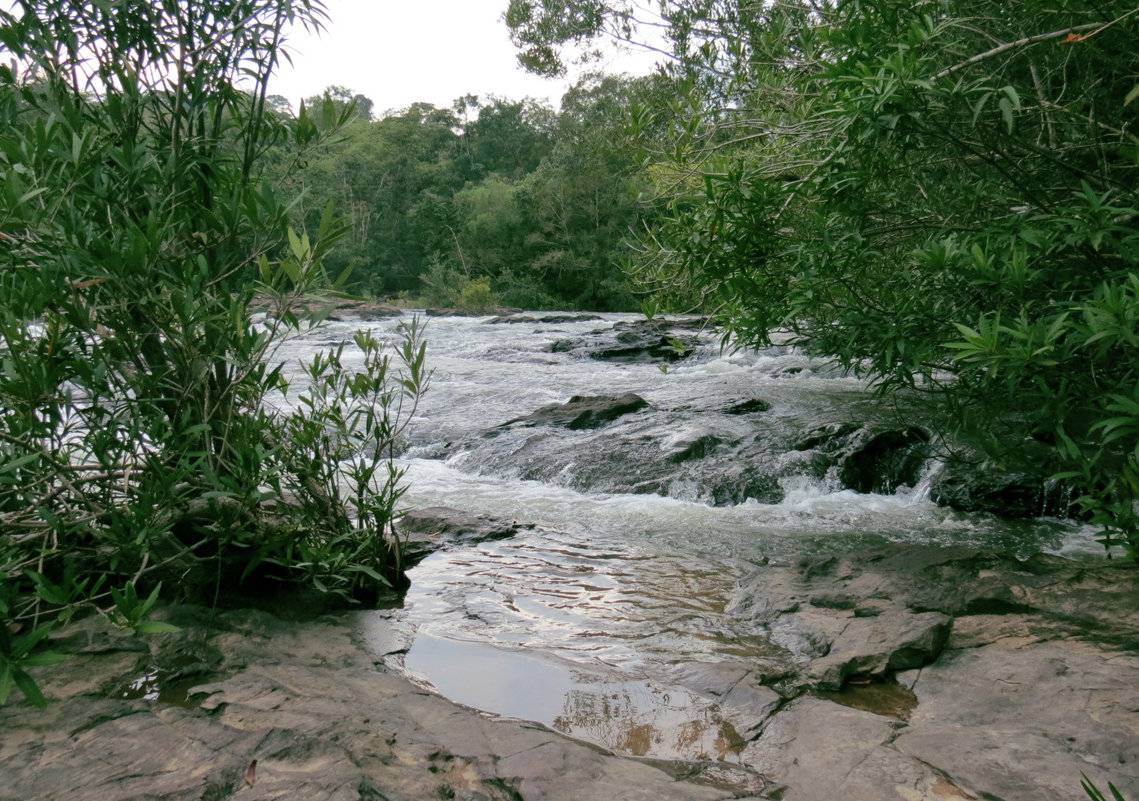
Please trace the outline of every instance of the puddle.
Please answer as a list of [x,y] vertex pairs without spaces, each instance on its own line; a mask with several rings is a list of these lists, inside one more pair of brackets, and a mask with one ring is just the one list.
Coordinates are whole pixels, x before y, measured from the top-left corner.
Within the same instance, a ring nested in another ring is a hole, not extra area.
[[841,705],[900,720],[907,720],[918,704],[917,696],[909,689],[895,682],[872,683],[863,685],[849,685],[839,692],[818,691],[818,695]]
[[539,722],[567,735],[628,755],[668,759],[735,759],[746,744],[730,720],[723,716],[718,706],[682,688],[662,686],[648,680],[625,678],[546,656],[419,633],[404,660],[404,671],[417,677],[430,677],[430,684],[450,700],[497,715]]
[[185,653],[175,655],[162,665],[151,664],[145,667],[143,672],[121,684],[112,691],[111,697],[129,700],[138,699],[169,704],[189,709],[197,708],[206,697],[205,693],[193,693],[194,689],[208,681],[209,657],[201,654]]
[[147,672],[121,685],[112,692],[112,697],[123,699],[140,699],[169,704],[189,709],[197,708],[207,695],[201,692],[195,696],[191,690],[205,682],[202,676],[171,680],[177,672],[151,666]]

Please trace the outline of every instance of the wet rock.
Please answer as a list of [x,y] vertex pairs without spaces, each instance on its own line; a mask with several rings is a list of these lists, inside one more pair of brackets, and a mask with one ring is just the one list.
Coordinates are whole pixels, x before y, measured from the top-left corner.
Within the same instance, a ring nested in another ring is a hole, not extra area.
[[[493,801],[577,801],[581,799],[725,801],[742,793],[683,780],[646,762],[616,757],[534,726],[512,721],[492,720],[426,692],[403,679],[374,669],[372,656],[354,643],[352,617],[344,616],[306,623],[285,623],[263,613],[247,611],[218,613],[181,608],[176,616],[186,626],[182,633],[146,639],[151,652],[73,653],[68,661],[36,670],[36,677],[51,703],[43,712],[14,697],[4,709],[5,736],[0,739],[0,798],[45,801],[72,797],[109,801],[290,798],[343,800],[436,801],[441,798]],[[193,710],[155,700],[111,698],[76,677],[100,676],[109,686],[120,683],[123,657],[152,662],[185,636],[204,643],[222,656],[213,676],[203,676],[194,691],[202,704]],[[70,627],[63,643],[118,636],[104,621],[93,618]]]
[[532,529],[534,525],[483,514],[473,514],[447,507],[429,507],[405,513],[396,524],[403,544],[402,551],[406,565],[414,565],[435,551],[447,547],[471,545],[487,541],[510,538],[523,530]]
[[770,402],[760,399],[752,399],[740,402],[733,405],[724,410],[725,414],[738,415],[745,415],[759,413],[769,411],[772,407]]
[[717,506],[738,505],[750,500],[766,504],[776,504],[782,501],[785,494],[777,476],[753,466],[743,466],[726,470],[710,482],[709,489],[712,503]]
[[739,663],[702,663],[686,665],[678,670],[676,676],[677,683],[693,691],[715,699],[721,709],[732,714],[734,719],[748,721],[739,733],[748,739],[756,734],[783,703],[783,697],[766,685],[783,677],[790,669],[789,664],[773,662],[758,668]]
[[829,423],[809,430],[808,434],[792,444],[792,448],[799,451],[812,450],[821,450],[825,452],[832,452],[840,448],[849,436],[861,428],[855,423]]
[[[1078,797],[1081,772],[1103,788],[1111,781],[1129,798],[1139,786],[1139,614],[1139,574],[1099,561],[1090,566],[1047,555],[1021,560],[968,550],[903,545],[762,566],[749,578],[728,611],[754,619],[798,660],[801,679],[790,682],[792,694],[810,686],[834,688],[849,680],[869,681],[894,675],[899,685],[873,684],[865,688],[896,687],[889,695],[908,694],[901,708],[857,702],[858,686],[817,699],[805,694],[776,711],[742,755],[743,762],[784,787],[783,799],[999,798],[1003,801],[1048,801]],[[985,602],[985,613],[972,613],[980,598],[1014,598],[1018,611],[1004,614]],[[828,709],[829,698],[852,708]],[[859,609],[874,611],[874,616],[858,617]],[[950,627],[949,610],[959,615]]]
[[939,656],[948,638],[952,619],[945,615],[934,612],[917,614],[895,610],[870,618],[851,618],[832,644],[826,655],[811,664],[811,675],[817,687],[827,690],[840,690],[850,678],[882,679],[888,672],[918,667],[933,661]]
[[667,457],[671,462],[678,463],[703,459],[709,456],[721,445],[725,444],[725,440],[714,434],[705,434],[701,435],[675,438],[666,443],[666,448],[670,450]]
[[[966,549],[900,545],[850,554],[822,555],[793,562],[770,562],[746,577],[725,612],[752,622],[801,665],[798,677],[781,683],[779,689],[810,687],[838,689],[850,680],[879,680],[902,670],[936,661],[945,647],[971,647],[999,640],[1028,643],[1060,637],[1086,637],[1105,647],[1139,649],[1139,574],[1101,561],[1092,569],[1058,557],[1037,556],[1025,561]],[[975,622],[983,619],[1003,622],[1001,627],[991,631]],[[954,636],[951,622],[959,616],[965,626]]]
[[601,329],[583,337],[561,340],[551,344],[550,351],[558,353],[575,353],[592,359],[620,363],[641,363],[674,362],[690,357],[699,341],[694,335],[679,333],[684,330],[702,330],[707,322],[703,320],[669,320],[663,319],[618,322],[611,329]]
[[566,403],[545,406],[526,416],[511,421],[498,428],[514,426],[536,426],[541,425],[560,426],[574,431],[599,428],[625,415],[631,414],[648,407],[648,403],[636,393],[626,393],[622,395],[585,396],[574,396]]
[[1139,663],[1134,652],[1109,652],[1077,639],[1027,643],[998,639],[990,646],[949,652],[935,664],[898,678],[911,682],[919,703],[908,726],[895,741],[899,751],[936,765],[955,783],[981,797],[1015,801],[1058,801],[1080,797],[1079,780],[1082,773],[1104,789],[1110,781],[1129,799],[1139,792],[1139,672]]
[[329,315],[330,320],[368,320],[381,319],[389,317],[401,316],[403,312],[399,308],[371,301],[343,301],[335,305],[334,309]]
[[[303,314],[321,316],[333,320],[360,319],[358,320],[379,319],[403,315],[401,309],[372,300],[355,300],[317,297],[302,302],[300,310]],[[276,313],[279,309],[278,301],[267,295],[258,295],[250,304],[250,310],[257,312],[264,312],[271,315]]]
[[1066,517],[1073,514],[1072,490],[1055,481],[1022,473],[1002,473],[983,469],[975,465],[966,465],[950,462],[932,479],[931,498],[938,504],[969,512],[985,512],[1008,518],[1019,518],[1052,515]]
[[521,309],[502,307],[494,307],[478,313],[452,308],[436,307],[434,308],[427,308],[423,312],[426,316],[433,317],[453,317],[457,316],[470,317],[480,317],[486,314],[493,314],[500,317],[516,314],[522,311]]
[[[142,639],[93,618],[71,624],[52,644],[72,659],[34,672],[52,703],[43,713],[14,697],[4,709],[5,736],[0,739],[0,798],[40,801],[76,795],[105,800],[298,797],[425,801],[446,798],[499,801],[597,798],[700,801],[747,797],[788,801],[999,798],[1003,801],[1050,801],[1080,797],[1080,773],[1104,789],[1110,781],[1131,799],[1139,785],[1139,573],[1101,560],[1084,563],[1046,556],[1020,560],[967,549],[900,545],[849,553],[768,562],[743,581],[728,613],[750,620],[772,641],[771,656],[748,661],[682,665],[671,678],[677,686],[712,699],[731,715],[741,751],[731,767],[673,763],[666,774],[654,763],[618,758],[531,724],[485,718],[375,668],[377,653],[356,643],[388,635],[357,632],[349,615],[293,624],[250,610],[219,612],[179,606],[163,613],[184,632]],[[123,683],[181,658],[191,667],[185,705],[117,694]],[[845,678],[893,674],[897,681],[817,697],[811,686],[828,683],[827,669]],[[971,612],[978,598],[994,597],[999,583],[1019,607],[1008,614]],[[252,759],[258,759],[255,785],[247,788],[243,778]],[[400,650],[398,638],[387,637],[387,650]]]
[[915,486],[932,454],[928,434],[920,428],[884,429],[880,426],[836,422],[814,428],[792,445],[795,451],[815,452],[826,458],[826,467],[832,465],[837,468],[837,475],[843,485],[858,492],[891,494],[901,486]]
[[817,801],[821,799],[841,799],[845,801],[884,801],[888,799],[923,801],[971,800],[977,798],[948,781],[934,766],[890,747],[899,723],[887,717],[839,705],[826,700],[805,696],[794,701],[771,721],[758,739],[749,745],[742,755],[743,762],[783,787],[779,797],[785,801]]
[[517,314],[505,316],[498,316],[486,321],[486,324],[562,324],[598,321],[603,318],[596,314],[555,314],[539,316]]
[[866,442],[854,444],[851,452],[842,461],[839,477],[844,485],[859,492],[891,494],[900,486],[915,486],[930,455],[927,433],[915,427],[899,430],[887,431],[873,434]]

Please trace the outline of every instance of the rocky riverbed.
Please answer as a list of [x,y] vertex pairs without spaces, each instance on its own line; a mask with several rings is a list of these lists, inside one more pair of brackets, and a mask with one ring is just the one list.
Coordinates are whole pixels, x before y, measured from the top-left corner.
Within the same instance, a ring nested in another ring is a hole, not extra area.
[[[42,712],[15,697],[1,710],[0,799],[245,799],[492,800],[755,799],[867,801],[969,799],[1040,801],[1081,798],[1081,773],[1105,789],[1110,781],[1129,799],[1139,798],[1139,576],[1131,566],[1039,556],[1023,561],[972,550],[901,544],[854,553],[767,562],[741,583],[727,613],[747,620],[774,645],[769,659],[678,664],[672,681],[715,702],[734,721],[714,759],[665,762],[624,757],[525,721],[496,719],[453,703],[398,674],[398,644],[382,653],[356,613],[338,613],[307,621],[286,621],[262,611],[171,607],[160,614],[183,631],[140,638],[95,616],[72,624],[56,635],[54,647],[72,656],[35,674],[51,704]],[[480,538],[508,536],[513,525],[439,510],[419,516],[418,553],[444,544],[473,549]]]

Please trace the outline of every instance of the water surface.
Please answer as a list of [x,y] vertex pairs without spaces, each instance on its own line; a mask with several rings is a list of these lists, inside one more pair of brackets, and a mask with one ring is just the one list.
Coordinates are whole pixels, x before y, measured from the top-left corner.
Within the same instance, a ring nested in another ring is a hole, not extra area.
[[[393,620],[411,639],[410,649],[393,663],[452,699],[490,713],[530,720],[617,751],[651,757],[733,759],[748,721],[679,683],[675,676],[695,664],[728,661],[748,664],[793,659],[747,623],[726,613],[740,579],[765,560],[900,541],[981,547],[1022,555],[1041,549],[1071,554],[1098,554],[1091,532],[1068,521],[1043,519],[1015,522],[953,512],[933,504],[923,483],[889,495],[857,493],[843,488],[833,477],[781,476],[781,502],[711,506],[698,474],[679,472],[662,494],[598,491],[596,460],[633,442],[650,455],[698,435],[714,423],[738,438],[748,436],[749,426],[800,433],[818,425],[894,415],[902,421],[905,411],[879,405],[863,383],[783,345],[760,352],[723,353],[711,332],[693,357],[663,371],[655,364],[614,364],[587,359],[579,352],[551,352],[554,343],[637,318],[631,315],[605,315],[602,320],[496,325],[483,318],[433,318],[427,324],[428,360],[435,377],[412,428],[406,454],[408,508],[442,505],[537,524],[514,539],[434,554],[411,571],[412,587]],[[536,478],[526,461],[527,439],[548,434],[526,430],[472,443],[485,431],[575,395],[621,394],[634,391],[648,401],[659,417],[618,422],[590,439],[587,452],[577,453],[571,437],[554,468]],[[283,357],[299,356],[349,337],[359,324],[331,323],[289,346]],[[710,412],[752,397],[767,401],[771,410],[737,423]],[[393,336],[398,319],[371,323],[379,335]],[[796,453],[773,453],[770,458],[793,460]],[[885,706],[905,703],[890,695]]]

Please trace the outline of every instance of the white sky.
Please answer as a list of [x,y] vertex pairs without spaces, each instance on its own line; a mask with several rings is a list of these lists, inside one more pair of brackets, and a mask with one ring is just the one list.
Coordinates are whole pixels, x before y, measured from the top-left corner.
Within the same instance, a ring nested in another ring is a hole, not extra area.
[[[269,87],[270,93],[283,95],[296,107],[301,99],[322,93],[330,85],[344,86],[373,100],[375,113],[404,108],[419,101],[449,108],[455,99],[466,94],[494,95],[517,101],[526,97],[549,101],[556,108],[563,92],[573,82],[541,78],[525,72],[518,64],[502,17],[509,0],[326,0],[330,19],[324,33],[317,39],[299,28],[291,32],[289,46],[294,64],[282,63]],[[648,73],[654,61],[646,55],[618,55],[601,66],[608,72]]]

